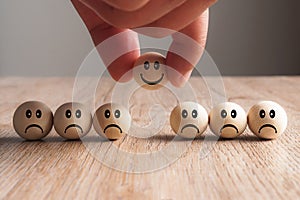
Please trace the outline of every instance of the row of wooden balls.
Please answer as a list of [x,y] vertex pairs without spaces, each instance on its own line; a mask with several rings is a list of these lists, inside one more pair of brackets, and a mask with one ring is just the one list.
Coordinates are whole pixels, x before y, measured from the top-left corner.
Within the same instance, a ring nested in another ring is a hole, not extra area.
[[[13,125],[17,133],[22,137],[29,140],[36,140],[44,137],[51,131],[53,124],[57,133],[64,138],[69,139],[78,139],[86,135],[90,130],[92,125],[98,134],[110,140],[116,140],[129,131],[131,123],[131,117],[129,111],[121,105],[110,103],[104,104],[97,109],[93,117],[83,104],[71,102],[61,105],[56,111],[54,116],[48,106],[41,102],[35,101],[29,101],[20,105],[16,110],[13,117]],[[270,101],[261,101],[251,107],[247,115],[242,107],[235,103],[229,102],[224,102],[214,107],[208,115],[206,111],[200,104],[193,102],[185,102],[180,104],[173,109],[170,116],[170,124],[173,131],[177,134],[185,138],[194,138],[204,133],[208,125],[214,134],[224,138],[234,138],[243,133],[248,124],[251,131],[260,138],[269,139],[274,139],[283,133],[287,125],[287,116],[285,110],[277,103]]]

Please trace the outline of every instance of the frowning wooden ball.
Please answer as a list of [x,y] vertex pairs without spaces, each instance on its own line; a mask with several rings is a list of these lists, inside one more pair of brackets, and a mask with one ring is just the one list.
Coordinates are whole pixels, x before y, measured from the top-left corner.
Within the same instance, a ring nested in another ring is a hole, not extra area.
[[175,107],[172,111],[170,117],[170,123],[171,127],[175,133],[185,138],[189,138],[191,139],[196,137],[202,134],[206,129],[208,125],[208,115],[205,109],[200,104],[193,102],[183,102]]
[[49,134],[52,128],[53,124],[53,115],[49,107],[43,103],[38,101],[29,101],[20,105],[16,110],[13,117],[13,124],[14,128],[19,135],[20,136],[25,139],[30,140],[37,140],[42,138]]
[[57,109],[54,115],[54,127],[57,133],[64,138],[69,139],[78,139],[81,137],[85,136],[89,131],[91,127],[92,123],[92,117],[90,112],[89,111],[83,104],[74,102],[70,102],[62,105]]
[[129,131],[131,123],[131,117],[129,111],[123,106],[118,104],[112,103],[108,103],[99,107],[96,111],[93,118],[93,124],[94,128],[98,134],[99,134],[103,137],[105,137],[110,140],[115,140],[120,138]]
[[251,131],[257,136],[261,138],[268,139],[274,139],[281,135],[285,130],[287,126],[287,115],[285,111],[279,104],[272,101],[261,101],[251,107],[248,113],[248,125]]
[[145,89],[154,90],[158,89],[167,83],[167,78],[166,71],[165,60],[164,56],[158,53],[153,52],[149,52],[142,55],[137,59],[134,65],[133,72],[133,74],[135,81]]
[[243,133],[246,128],[247,124],[247,117],[245,112],[243,108],[237,104],[235,103],[229,102],[225,102],[216,106],[210,111],[209,118],[209,122],[210,128],[214,134],[224,138],[234,138],[238,136]]

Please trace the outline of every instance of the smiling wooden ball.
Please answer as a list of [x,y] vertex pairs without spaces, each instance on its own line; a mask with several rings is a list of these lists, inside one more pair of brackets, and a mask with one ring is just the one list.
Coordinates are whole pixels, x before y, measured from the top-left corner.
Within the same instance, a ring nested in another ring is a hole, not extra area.
[[30,140],[37,140],[42,138],[49,134],[52,128],[53,122],[53,115],[49,107],[43,103],[42,102],[34,101],[29,101],[20,105],[16,110],[13,117],[13,124],[14,128],[19,135],[20,136],[25,139]]
[[91,127],[92,123],[92,118],[91,114],[87,108],[82,104],[80,103],[70,102],[62,105],[57,109],[54,115],[54,127],[57,133],[64,138],[69,139],[78,139],[81,137],[85,136],[89,131]]
[[206,111],[200,104],[193,102],[183,102],[175,107],[172,111],[170,117],[170,125],[174,132],[182,137],[191,139],[201,135],[206,129],[208,125],[208,115]]
[[105,137],[110,140],[115,140],[120,138],[129,131],[131,123],[131,117],[129,111],[123,106],[118,104],[112,103],[108,103],[99,107],[96,111],[93,118],[93,124],[94,128],[98,134],[99,134],[103,137]]
[[164,56],[158,53],[153,52],[149,52],[142,55],[137,59],[134,65],[133,72],[133,74],[135,81],[145,89],[154,90],[158,89],[167,83],[166,67],[165,62],[166,62]]
[[277,103],[270,101],[261,101],[251,107],[248,113],[248,125],[251,131],[257,136],[261,138],[268,139],[274,139],[280,136],[285,130],[287,126],[287,115],[284,109]]
[[210,128],[214,134],[219,136],[223,138],[234,138],[238,136],[243,133],[246,128],[247,124],[247,117],[245,112],[243,108],[237,104],[235,103],[229,102],[225,102],[216,106],[210,111],[209,118],[209,122]]

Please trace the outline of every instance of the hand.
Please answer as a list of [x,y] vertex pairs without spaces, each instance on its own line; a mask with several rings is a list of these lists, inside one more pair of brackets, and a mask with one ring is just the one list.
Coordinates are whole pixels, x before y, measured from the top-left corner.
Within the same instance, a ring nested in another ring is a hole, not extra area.
[[[200,58],[202,53],[201,49],[205,47],[208,27],[208,7],[212,5],[216,0],[148,0],[72,0],[72,2],[86,26],[96,46],[103,41],[112,36],[119,33],[125,33],[121,41],[117,41],[118,48],[123,49],[128,49],[127,53],[121,56],[108,65],[108,70],[113,78],[116,80],[127,81],[132,78],[132,73],[125,77],[121,77],[132,68],[135,61],[140,56],[138,37],[136,32],[129,29],[140,27],[161,27],[174,30],[182,33],[188,36],[197,42],[202,48],[196,48],[185,42],[175,32],[172,36],[173,40],[166,57],[166,64],[180,73],[177,73],[173,70],[168,70],[168,77],[171,83],[176,86],[181,86],[187,81],[190,76],[194,66]],[[176,50],[182,52],[187,52],[188,59],[171,52],[176,52]],[[99,52],[105,64],[105,52],[100,50]]]

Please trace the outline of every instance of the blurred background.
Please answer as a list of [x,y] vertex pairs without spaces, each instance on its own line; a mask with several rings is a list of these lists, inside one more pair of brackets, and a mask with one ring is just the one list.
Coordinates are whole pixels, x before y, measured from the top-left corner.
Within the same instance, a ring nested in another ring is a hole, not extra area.
[[[227,0],[220,1],[210,9],[210,24],[207,45],[206,49],[212,57],[223,75],[300,75],[300,0],[294,0],[250,0]],[[84,58],[92,50],[93,45],[89,35],[79,16],[69,1],[53,0],[0,0],[0,76],[14,75],[53,76],[63,75],[70,76],[75,75]]]

